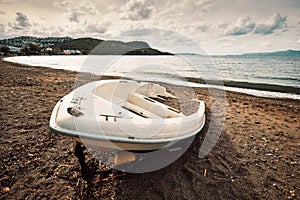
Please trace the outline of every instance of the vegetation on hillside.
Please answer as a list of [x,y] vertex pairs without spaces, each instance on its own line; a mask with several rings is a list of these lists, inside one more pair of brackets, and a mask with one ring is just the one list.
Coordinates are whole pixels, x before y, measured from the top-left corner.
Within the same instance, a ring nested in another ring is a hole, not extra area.
[[57,43],[52,47],[54,52],[60,52],[64,50],[69,49],[80,50],[82,54],[87,54],[91,52],[96,46],[103,42],[103,40],[91,38],[77,38],[79,39],[74,39],[70,41],[61,43]]

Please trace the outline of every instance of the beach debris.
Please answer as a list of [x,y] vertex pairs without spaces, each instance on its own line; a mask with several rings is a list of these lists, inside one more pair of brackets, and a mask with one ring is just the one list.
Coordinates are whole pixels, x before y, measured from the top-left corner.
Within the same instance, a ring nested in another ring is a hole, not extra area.
[[273,166],[271,168],[276,171],[278,170],[277,167]]
[[10,191],[9,187],[4,187],[2,190],[3,193],[6,193]]
[[7,176],[0,178],[0,181],[2,181],[10,178]]
[[6,143],[12,143],[13,141],[7,139],[2,142]]
[[255,140],[255,137],[252,135],[249,136],[249,137],[254,140]]
[[293,189],[289,191],[291,197],[295,197],[295,190]]
[[296,165],[298,163],[295,161],[291,161],[290,164],[292,165]]
[[268,161],[264,159],[260,159],[260,161],[266,163]]
[[296,174],[291,174],[291,178],[292,176],[294,179],[295,175]]
[[279,184],[273,183],[272,186],[278,188],[278,189],[281,188],[277,185]]
[[119,151],[121,152],[116,152],[115,157],[115,165],[120,165],[126,163],[131,162],[136,160],[135,154],[130,152],[124,151]]
[[235,181],[233,176],[230,177],[232,183],[233,182]]
[[267,141],[267,138],[264,137],[260,138],[264,141]]
[[207,171],[206,167],[204,170],[203,176],[204,174],[204,177],[206,177]]
[[282,136],[282,132],[277,132],[273,134],[276,136]]

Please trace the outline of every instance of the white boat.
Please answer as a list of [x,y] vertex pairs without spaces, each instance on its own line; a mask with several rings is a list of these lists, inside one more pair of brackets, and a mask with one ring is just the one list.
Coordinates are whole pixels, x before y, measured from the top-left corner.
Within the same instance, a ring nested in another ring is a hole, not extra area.
[[196,99],[198,107],[196,112],[190,115],[185,115],[180,111],[157,100],[176,97],[167,92],[166,88],[158,84],[128,80],[102,80],[89,83],[79,87],[61,99],[56,105],[53,110],[50,121],[50,126],[51,130],[57,133],[73,137],[75,140],[87,145],[97,146],[102,148],[139,151],[155,150],[169,146],[175,142],[189,138],[198,133],[203,127],[205,123],[205,106],[204,102]]

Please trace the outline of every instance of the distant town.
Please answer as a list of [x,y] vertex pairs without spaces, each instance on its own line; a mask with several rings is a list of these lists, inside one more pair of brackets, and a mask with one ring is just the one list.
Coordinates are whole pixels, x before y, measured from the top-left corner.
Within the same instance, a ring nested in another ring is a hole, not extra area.
[[0,55],[43,55],[52,54],[65,54],[63,55],[72,54],[81,54],[81,51],[77,49],[53,49],[54,46],[59,43],[65,43],[70,41],[74,39],[67,37],[49,37],[41,38],[26,36],[21,36],[19,37],[15,37],[13,38],[0,40]]
[[140,41],[125,42],[119,41],[107,41],[99,39],[93,38],[78,38],[74,39],[70,37],[45,37],[41,38],[29,36],[21,36],[12,38],[0,40],[0,55],[5,56],[9,56],[13,55],[17,56],[38,55],[85,55],[89,54],[106,55],[172,55],[167,52],[162,52],[158,50],[151,48],[146,42]]

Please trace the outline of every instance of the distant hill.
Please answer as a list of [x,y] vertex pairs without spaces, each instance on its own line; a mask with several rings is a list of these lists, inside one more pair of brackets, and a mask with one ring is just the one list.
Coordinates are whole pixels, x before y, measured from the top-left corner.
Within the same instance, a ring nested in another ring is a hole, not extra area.
[[158,50],[151,48],[146,42],[142,41],[123,42],[121,41],[107,41],[99,39],[87,37],[88,38],[79,38],[75,39],[68,37],[48,37],[40,38],[29,36],[22,36],[18,37],[13,38],[0,40],[0,46],[7,46],[18,47],[23,48],[31,44],[36,45],[41,48],[52,47],[52,54],[61,54],[65,50],[79,50],[82,54],[105,55],[174,55],[167,52],[162,52]]
[[141,48],[131,51],[128,52],[124,54],[126,55],[174,55],[174,54],[167,52],[162,52],[158,50],[150,48]]
[[119,41],[103,41],[90,52],[90,54],[97,55],[171,55],[170,53],[162,52],[158,50],[150,48],[148,44],[144,42],[132,42],[126,43]]
[[285,51],[270,52],[258,53],[249,53],[243,54],[240,56],[300,56],[300,51],[296,50],[287,50]]
[[4,39],[0,40],[0,45],[6,46],[23,47],[30,44],[36,44],[40,46],[47,47],[53,46],[54,44],[59,43],[67,42],[73,40],[71,37],[42,37],[24,36],[18,36],[20,37],[15,37],[7,39]]
[[62,51],[66,49],[80,50],[83,54],[87,54],[91,52],[96,46],[103,42],[103,40],[91,38],[79,38],[77,39],[73,39],[69,41],[54,44],[54,46],[52,47],[54,51]]
[[127,44],[134,47],[141,48],[151,48],[146,42],[140,41],[133,41],[125,43]]

